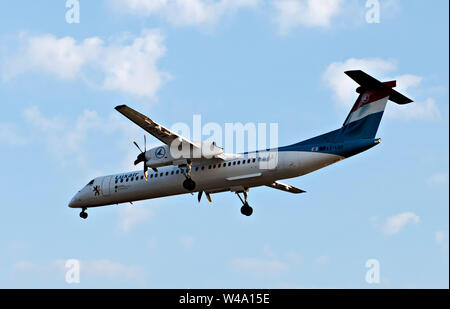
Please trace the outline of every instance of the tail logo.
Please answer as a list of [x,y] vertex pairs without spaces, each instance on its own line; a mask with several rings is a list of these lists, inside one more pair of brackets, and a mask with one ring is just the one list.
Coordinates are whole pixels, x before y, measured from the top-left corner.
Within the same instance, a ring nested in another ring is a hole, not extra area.
[[366,93],[362,96],[361,100],[363,104],[364,103],[365,103],[369,101],[370,97],[370,95]]

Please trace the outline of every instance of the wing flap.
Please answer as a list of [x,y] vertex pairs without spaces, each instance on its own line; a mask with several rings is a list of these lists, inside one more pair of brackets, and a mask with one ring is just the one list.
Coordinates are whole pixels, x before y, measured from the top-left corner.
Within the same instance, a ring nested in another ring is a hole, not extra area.
[[265,186],[267,186],[276,189],[292,193],[297,194],[301,193],[305,193],[306,191],[303,190],[290,185],[284,184],[277,181],[276,181],[271,184]]

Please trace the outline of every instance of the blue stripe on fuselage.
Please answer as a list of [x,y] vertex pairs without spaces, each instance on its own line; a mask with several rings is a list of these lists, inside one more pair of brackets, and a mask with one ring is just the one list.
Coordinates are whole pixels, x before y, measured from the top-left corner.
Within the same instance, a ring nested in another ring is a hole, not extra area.
[[378,112],[365,117],[349,124],[339,129],[317,136],[298,143],[283,147],[278,148],[278,151],[305,151],[334,154],[345,157],[349,157],[366,150],[374,146],[379,143],[379,139],[374,138],[383,114],[383,112]]
[[340,142],[314,143],[308,144],[302,144],[303,142],[283,147],[278,148],[278,152],[288,151],[311,152],[323,153],[332,154],[340,156],[347,158],[354,155],[371,148],[379,143],[379,139],[359,139],[355,140]]
[[[274,149],[269,149],[256,151],[255,153],[267,151],[280,151],[278,152],[289,151],[314,152],[338,155],[346,158],[354,155],[371,148],[379,143],[380,139],[374,138],[383,114],[383,112],[378,112],[365,117],[349,124],[339,129],[311,138],[298,143]],[[248,155],[248,152],[243,153]]]

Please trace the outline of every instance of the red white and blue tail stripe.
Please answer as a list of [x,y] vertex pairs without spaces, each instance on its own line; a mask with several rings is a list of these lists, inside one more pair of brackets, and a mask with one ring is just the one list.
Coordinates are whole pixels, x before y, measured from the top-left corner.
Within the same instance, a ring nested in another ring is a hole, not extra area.
[[349,114],[344,122],[341,134],[346,137],[351,139],[358,138],[374,138],[378,129],[380,122],[388,100],[401,104],[406,104],[413,101],[394,90],[392,88],[396,86],[396,81],[381,82],[360,70],[350,71],[344,72],[361,86],[355,90],[360,94]]

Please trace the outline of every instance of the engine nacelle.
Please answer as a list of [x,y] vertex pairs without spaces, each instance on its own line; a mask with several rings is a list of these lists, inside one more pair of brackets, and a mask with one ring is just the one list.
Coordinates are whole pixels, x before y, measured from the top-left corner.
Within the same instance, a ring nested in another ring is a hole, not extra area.
[[169,146],[165,145],[157,147],[156,147],[149,150],[145,152],[145,157],[147,160],[146,164],[151,168],[154,168],[162,166],[172,165],[173,159],[173,158],[170,154],[170,150]]
[[187,164],[189,160],[190,162],[214,158],[216,156],[223,154],[224,150],[216,145],[216,143],[212,141],[202,141],[198,142],[194,142],[195,147],[188,143],[173,143],[170,146],[164,145],[150,149],[145,153],[146,163],[148,167],[153,168],[170,165],[178,165]]

